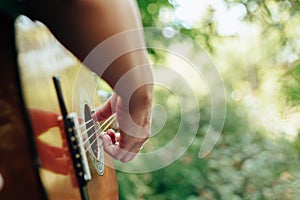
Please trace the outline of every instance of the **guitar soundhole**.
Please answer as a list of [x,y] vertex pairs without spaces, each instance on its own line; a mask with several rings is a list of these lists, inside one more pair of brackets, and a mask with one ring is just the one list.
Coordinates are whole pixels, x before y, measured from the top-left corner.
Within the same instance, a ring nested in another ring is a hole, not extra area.
[[87,148],[93,152],[93,157],[94,155],[97,159],[98,147],[97,143],[96,124],[94,123],[94,119],[92,119],[91,111],[88,105],[85,105],[84,110],[85,121],[86,125],[87,135],[88,142],[89,144]]
[[89,153],[91,161],[93,164],[96,170],[99,175],[103,175],[104,173],[104,150],[103,148],[102,141],[99,137],[99,133],[101,132],[101,129],[95,117],[92,116],[92,113],[88,105],[84,105],[84,122],[86,125],[86,140],[88,144],[86,147]]

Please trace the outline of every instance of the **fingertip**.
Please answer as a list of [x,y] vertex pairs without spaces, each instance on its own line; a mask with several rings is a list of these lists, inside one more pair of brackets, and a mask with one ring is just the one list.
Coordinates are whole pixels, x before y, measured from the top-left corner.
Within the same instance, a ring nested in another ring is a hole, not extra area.
[[103,133],[100,133],[99,137],[103,140],[104,145],[111,145],[112,143],[111,137],[105,132],[101,132]]
[[110,137],[113,144],[117,143],[116,142],[116,133],[111,129],[110,128],[107,132],[107,133]]
[[103,132],[100,134],[100,138],[101,138],[103,142],[103,146],[106,153],[107,153],[114,158],[117,159],[119,158],[118,151],[118,143],[113,143],[113,142],[110,135],[105,132]]

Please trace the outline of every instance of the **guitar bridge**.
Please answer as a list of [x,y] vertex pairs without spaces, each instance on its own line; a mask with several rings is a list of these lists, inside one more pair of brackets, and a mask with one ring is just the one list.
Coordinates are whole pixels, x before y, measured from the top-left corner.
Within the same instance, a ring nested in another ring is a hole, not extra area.
[[64,119],[65,129],[69,146],[70,151],[73,162],[74,168],[76,174],[79,178],[80,185],[85,185],[86,183],[87,182],[91,180],[91,174],[89,166],[87,157],[86,155],[83,141],[79,131],[78,132],[79,126],[78,117],[76,113],[74,112],[69,114],[68,114],[66,118]]

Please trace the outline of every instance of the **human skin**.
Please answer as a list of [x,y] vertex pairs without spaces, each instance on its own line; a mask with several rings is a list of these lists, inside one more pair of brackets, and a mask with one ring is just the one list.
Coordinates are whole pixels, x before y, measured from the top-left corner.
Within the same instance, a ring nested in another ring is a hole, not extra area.
[[[104,120],[114,113],[116,113],[119,126],[119,134],[112,131],[100,134],[104,144],[105,151],[114,158],[123,162],[132,161],[144,143],[150,136],[150,132],[153,80],[146,49],[139,49],[122,55],[109,64],[104,70],[100,63],[94,62],[86,66],[103,78],[115,91],[114,95],[95,114],[99,121]],[[133,30],[140,30],[135,32],[129,37],[134,37],[135,46],[145,46],[144,43],[141,21],[138,8],[135,1],[131,0],[41,0],[30,0],[26,5],[25,14],[46,24],[51,31],[65,47],[73,53],[79,60],[84,61],[87,56],[95,47],[111,37],[126,31]],[[126,74],[127,77],[126,88],[116,87],[119,80]],[[118,43],[118,45],[125,48],[131,45],[126,38]],[[125,88],[133,91],[129,97]],[[134,70],[137,68],[142,66],[142,70]],[[111,141],[114,137],[117,142]]]

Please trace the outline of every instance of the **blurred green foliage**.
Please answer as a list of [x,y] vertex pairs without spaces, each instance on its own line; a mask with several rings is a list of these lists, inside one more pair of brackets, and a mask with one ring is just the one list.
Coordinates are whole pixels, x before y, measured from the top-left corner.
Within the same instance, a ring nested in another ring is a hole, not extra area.
[[291,106],[295,106],[299,105],[300,99],[300,93],[299,95],[300,87],[300,65],[295,65],[294,67],[287,71],[283,77],[284,79],[283,86],[286,93],[287,100],[288,102]]
[[[295,0],[285,1],[233,0],[217,1],[224,4],[227,9],[240,5],[246,12],[240,19],[243,24],[239,29],[245,29],[245,34],[234,33],[229,35],[223,35],[218,30],[219,22],[215,16],[219,11],[212,6],[208,6],[201,18],[190,26],[179,20],[163,20],[161,13],[165,10],[174,14],[179,1],[173,0],[138,0],[144,27],[150,27],[171,28],[190,37],[208,52],[221,73],[227,93],[227,114],[221,138],[213,150],[204,158],[198,158],[199,149],[211,118],[209,95],[202,95],[200,106],[201,119],[197,135],[192,144],[182,156],[169,166],[153,172],[136,174],[118,171],[118,175],[120,191],[120,199],[186,199],[190,200],[199,199],[211,200],[216,199],[224,200],[247,199],[300,199],[300,175],[298,167],[299,163],[300,141],[298,134],[297,118],[288,118],[289,115],[298,116],[300,96],[300,66],[296,64],[299,58],[300,46],[300,29],[298,25],[300,18],[300,2]],[[146,150],[152,150],[167,143],[176,129],[180,112],[168,104],[166,100],[171,94],[163,90],[155,90],[155,102],[168,108],[168,119],[161,133],[150,139],[146,146]],[[154,49],[149,49],[149,53],[153,63],[166,62],[165,55]],[[294,134],[288,134],[288,122],[297,121]],[[150,42],[161,42],[154,37]],[[189,125],[185,130],[189,133]],[[167,46],[172,43],[163,43]]]

